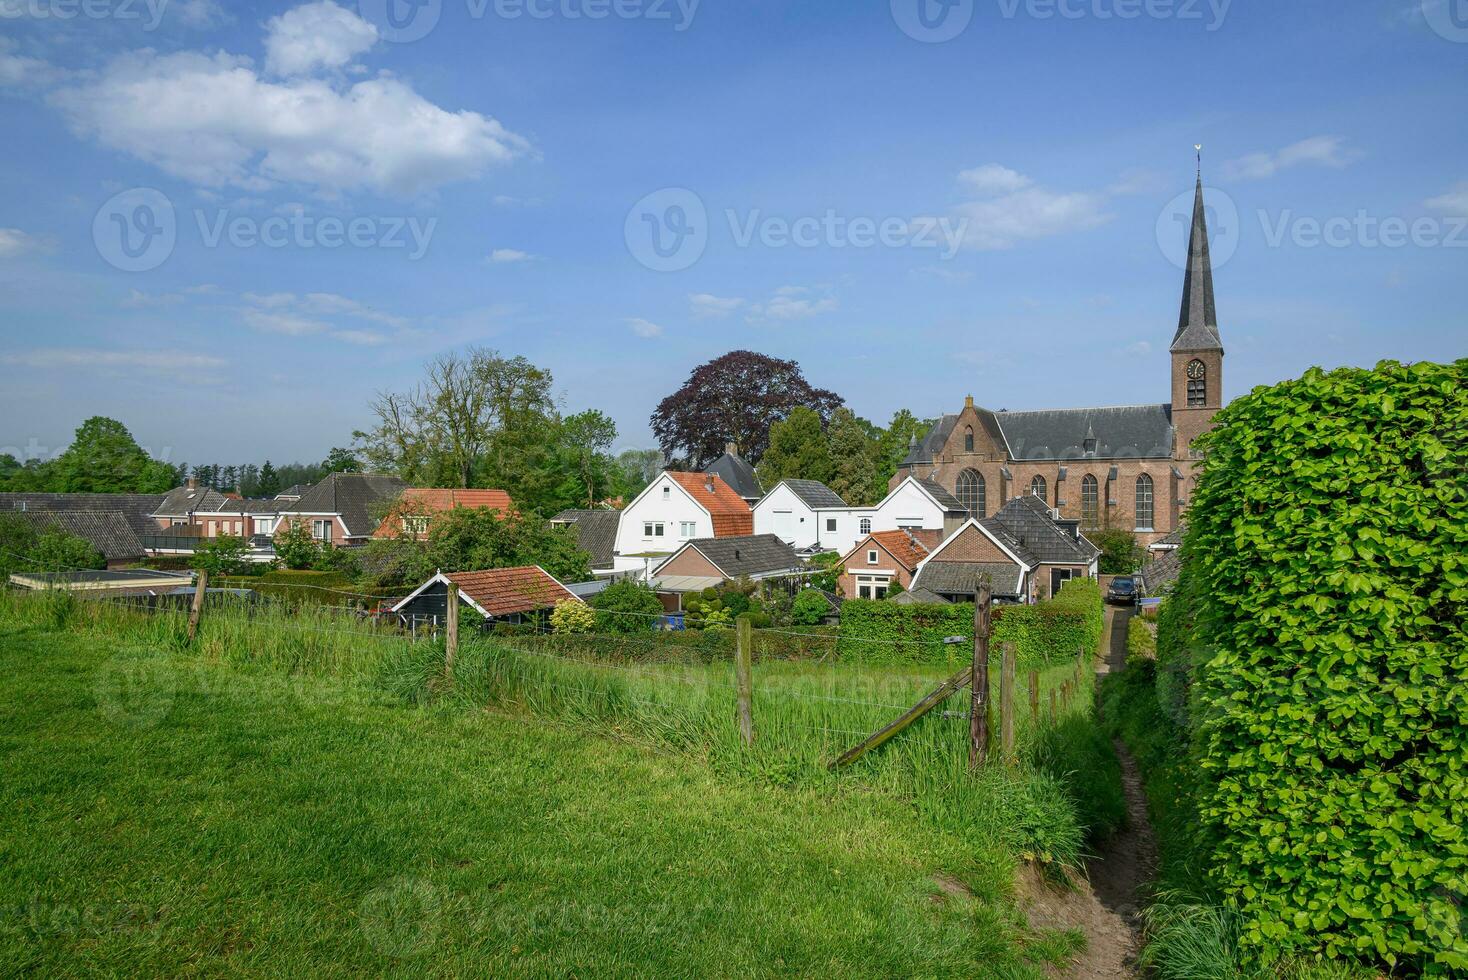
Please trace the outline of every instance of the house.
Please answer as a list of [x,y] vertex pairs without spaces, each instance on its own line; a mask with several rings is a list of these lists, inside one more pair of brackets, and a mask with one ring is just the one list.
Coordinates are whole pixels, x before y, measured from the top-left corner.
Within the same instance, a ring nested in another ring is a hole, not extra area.
[[1035,496],[1026,494],[1009,501],[994,516],[980,520],[971,518],[956,532],[944,540],[919,564],[912,588],[934,593],[949,601],[973,601],[980,579],[988,578],[996,601],[1030,603],[1056,594],[1067,580],[1078,577],[1097,577],[1100,550],[1080,533],[1078,521],[1058,517]]
[[786,480],[775,486],[755,507],[755,529],[757,533],[774,533],[800,550],[848,552],[860,540],[871,533],[901,529],[942,531],[945,535],[957,529],[969,516],[959,501],[940,484],[934,481],[910,477],[897,483],[879,504],[868,507],[851,507],[837,494],[820,482],[805,480]]
[[711,474],[664,471],[621,512],[614,551],[614,568],[619,571],[640,570],[645,573],[688,541],[700,538],[740,536],[754,534],[754,514],[742,497],[719,476]]
[[897,529],[869,533],[841,558],[842,573],[838,578],[839,591],[846,597],[877,599],[885,598],[895,581],[904,590],[909,589],[919,566],[938,544],[942,535],[942,531],[923,529]]
[[1149,546],[1147,559],[1138,574],[1140,580],[1140,595],[1151,598],[1162,597],[1171,590],[1181,571],[1181,545],[1185,527],[1181,526],[1170,534]]
[[145,557],[145,550],[141,539],[121,512],[114,510],[74,510],[52,511],[25,510],[12,512],[10,516],[22,521],[38,534],[54,531],[59,531],[85,540],[103,556],[109,570],[126,568],[136,564]]
[[162,494],[53,493],[7,492],[0,494],[0,511],[36,511],[53,512],[76,511],[119,513],[138,537],[156,530],[156,522],[152,516],[166,497]]
[[744,535],[740,536],[694,539],[686,542],[652,570],[652,586],[662,597],[674,597],[672,603],[665,599],[670,611],[681,609],[681,595],[699,592],[726,582],[744,579],[756,582],[769,579],[805,575],[805,565],[793,548],[775,535]]
[[1217,321],[1201,178],[1196,189],[1180,317],[1170,348],[1170,403],[1037,411],[993,411],[976,405],[971,395],[960,413],[943,416],[920,443],[914,439],[893,483],[912,475],[934,480],[950,491],[976,520],[990,515],[995,502],[1028,493],[1086,527],[1114,526],[1132,529],[1144,545],[1162,538],[1177,527],[1196,481],[1198,458],[1193,442],[1211,429],[1214,417],[1222,406],[1223,349]]
[[513,513],[514,505],[507,492],[494,489],[460,489],[406,488],[371,535],[377,539],[393,539],[404,537],[417,541],[428,540],[433,515],[463,507],[493,509],[505,515]]
[[438,573],[390,609],[405,621],[440,622],[446,613],[448,584],[458,585],[460,601],[484,617],[487,623],[521,623],[542,611],[553,609],[558,601],[583,601],[538,565],[480,571]]
[[551,518],[549,523],[554,527],[572,527],[576,529],[578,547],[590,555],[593,572],[610,571],[615,567],[614,555],[621,512],[614,510],[572,510],[563,511]]
[[308,525],[315,539],[325,544],[347,546],[365,543],[381,525],[383,516],[407,488],[406,482],[396,477],[375,474],[333,473],[309,489],[296,501],[286,503],[280,510],[276,531],[299,523]]
[[762,498],[763,492],[754,467],[739,455],[736,446],[732,443],[728,443],[724,453],[707,466],[703,473],[717,475],[728,484],[752,507]]

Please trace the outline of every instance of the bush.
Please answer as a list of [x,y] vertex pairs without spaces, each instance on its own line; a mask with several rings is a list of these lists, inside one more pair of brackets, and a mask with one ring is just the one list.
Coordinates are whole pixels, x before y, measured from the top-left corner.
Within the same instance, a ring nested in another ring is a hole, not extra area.
[[1099,573],[1105,575],[1129,575],[1136,571],[1142,562],[1143,553],[1132,532],[1119,528],[1107,528],[1087,532],[1087,536],[1102,552],[1099,558]]
[[819,590],[813,589],[803,590],[796,596],[792,610],[791,618],[793,623],[800,626],[813,626],[821,624],[831,612],[831,603]]
[[664,612],[661,602],[651,588],[640,582],[626,580],[615,583],[591,598],[591,605],[598,611],[596,626],[598,633],[631,634],[657,631],[660,626],[660,618]]
[[1098,649],[1104,624],[1104,612],[1098,583],[1091,579],[1074,579],[1066,583],[1059,595],[1031,606],[1002,606],[996,608],[993,630],[994,641],[1015,643],[1018,665],[1036,668],[1065,662],[1081,655],[1092,656]]
[[191,563],[194,569],[205,571],[212,576],[241,574],[249,564],[246,560],[247,546],[241,537],[224,536],[205,540],[195,548]]
[[339,572],[354,578],[361,573],[361,563],[354,549],[349,549],[327,545],[322,548],[312,567],[314,570],[328,572]]
[[1240,943],[1246,956],[1264,964],[1283,954],[1354,956],[1400,973],[1468,971],[1468,942],[1461,905],[1468,883],[1468,724],[1462,693],[1468,686],[1468,496],[1462,491],[1468,443],[1468,359],[1450,365],[1381,363],[1375,369],[1311,370],[1298,380],[1256,390],[1226,407],[1202,444],[1207,460],[1190,508],[1186,547],[1191,608],[1163,616],[1192,630],[1168,644],[1211,643],[1216,651],[1193,677],[1198,762],[1208,781],[1200,815],[1218,841],[1212,853],[1214,879],[1241,914]]
[[287,520],[274,536],[274,545],[277,556],[288,570],[305,570],[313,568],[320,555],[321,545],[312,535],[311,529],[305,522]]
[[1133,616],[1129,622],[1126,649],[1128,667],[1135,666],[1138,661],[1155,659],[1157,643],[1155,633],[1141,616]]
[[557,602],[550,616],[552,631],[557,634],[584,634],[592,632],[596,624],[596,616],[594,610],[584,602],[567,599],[563,599]]

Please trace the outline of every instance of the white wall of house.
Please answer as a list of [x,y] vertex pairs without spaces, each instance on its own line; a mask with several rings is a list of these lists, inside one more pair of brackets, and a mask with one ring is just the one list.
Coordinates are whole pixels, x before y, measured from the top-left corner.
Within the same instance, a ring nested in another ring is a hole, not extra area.
[[798,549],[815,546],[845,554],[868,533],[906,528],[944,530],[945,512],[918,483],[910,478],[905,480],[875,507],[812,510],[782,482],[755,506],[755,534],[776,534]]
[[816,521],[816,513],[782,481],[766,495],[753,507],[755,534],[774,534],[798,550],[816,545],[818,538],[818,527]]
[[712,516],[676,482],[664,472],[624,509],[620,518],[614,552],[614,571],[643,570],[649,563],[639,555],[653,554],[668,556],[691,538],[714,537]]

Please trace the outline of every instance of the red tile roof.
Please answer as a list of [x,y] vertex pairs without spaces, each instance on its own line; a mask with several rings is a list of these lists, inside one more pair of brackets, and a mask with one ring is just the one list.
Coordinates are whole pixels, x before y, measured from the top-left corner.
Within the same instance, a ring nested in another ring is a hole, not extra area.
[[471,599],[491,616],[503,616],[553,607],[559,601],[565,599],[579,600],[559,582],[537,566],[519,567],[470,572],[445,573],[444,577],[458,585],[462,594]]
[[725,537],[754,534],[753,513],[746,501],[719,476],[710,474],[675,472],[670,471],[667,475],[679,483],[712,517],[714,537]]
[[929,543],[923,539],[936,537],[936,532],[930,534],[921,530],[910,532],[902,530],[873,532],[853,549],[853,553],[863,549],[868,539],[875,542],[889,553],[909,571],[915,570],[918,564],[927,557],[936,541]]
[[[425,516],[458,508],[491,508],[507,515],[514,511],[514,504],[506,491],[494,489],[464,489],[408,488],[403,490],[399,500],[374,533],[374,538],[395,538],[405,532],[403,518]],[[418,539],[426,538],[426,534],[417,534]]]

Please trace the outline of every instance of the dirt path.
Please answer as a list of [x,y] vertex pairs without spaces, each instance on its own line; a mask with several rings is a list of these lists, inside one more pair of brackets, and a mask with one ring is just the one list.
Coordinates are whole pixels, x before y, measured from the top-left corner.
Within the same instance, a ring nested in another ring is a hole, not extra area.
[[[1128,824],[1105,844],[1101,854],[1086,863],[1087,880],[1076,882],[1073,890],[1059,889],[1040,880],[1038,874],[1027,870],[1022,886],[1032,924],[1044,927],[1081,929],[1087,937],[1087,947],[1063,975],[1076,980],[1110,980],[1137,976],[1135,963],[1140,941],[1141,889],[1156,873],[1156,848],[1138,768],[1123,744],[1114,742],[1121,763]],[[1132,608],[1106,608],[1107,659],[1096,666],[1098,675],[1125,669],[1127,627],[1133,614]]]

